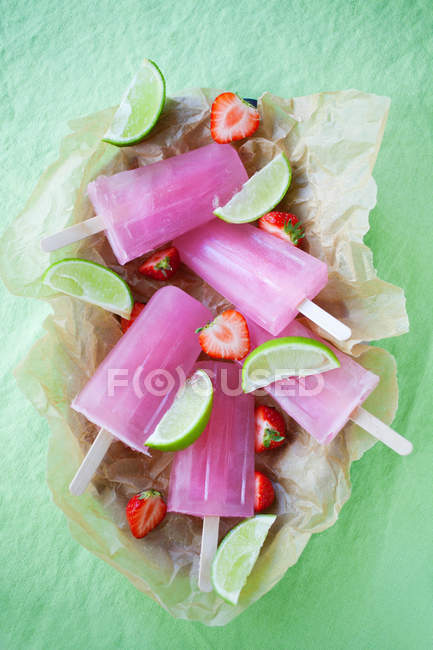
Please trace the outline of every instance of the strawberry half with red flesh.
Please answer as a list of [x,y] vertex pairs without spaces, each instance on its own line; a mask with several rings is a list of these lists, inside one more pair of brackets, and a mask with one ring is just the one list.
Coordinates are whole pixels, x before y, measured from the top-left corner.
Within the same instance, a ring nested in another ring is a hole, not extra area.
[[258,222],[259,227],[267,232],[293,244],[296,246],[301,239],[305,237],[304,229],[299,222],[298,218],[294,214],[276,211],[272,211],[261,217]]
[[264,405],[260,405],[255,408],[255,452],[258,453],[282,446],[286,440],[286,429],[284,419],[276,408]]
[[166,513],[167,507],[160,492],[156,490],[150,489],[133,496],[129,501],[126,507],[126,515],[130,528],[132,534],[137,538],[143,538],[157,526],[164,518]]
[[272,483],[269,478],[259,471],[255,471],[255,489],[254,508],[255,512],[260,512],[270,507],[273,503],[275,499],[275,492]]
[[167,280],[175,274],[179,267],[180,263],[180,259],[178,251],[175,247],[170,247],[168,248],[157,252],[147,259],[138,269],[140,273],[157,280]]
[[211,112],[211,135],[215,142],[223,144],[243,139],[253,134],[259,126],[260,116],[258,110],[234,93],[230,92],[225,92],[216,97],[212,105]]
[[231,309],[223,312],[219,315],[210,323],[196,330],[199,335],[199,341],[203,351],[211,357],[217,359],[223,359],[240,360],[246,356],[250,348],[250,338],[247,323],[243,315],[236,311]]
[[133,309],[132,308],[130,319],[121,318],[121,328],[123,333],[125,333],[133,323],[145,307],[144,303],[134,302]]

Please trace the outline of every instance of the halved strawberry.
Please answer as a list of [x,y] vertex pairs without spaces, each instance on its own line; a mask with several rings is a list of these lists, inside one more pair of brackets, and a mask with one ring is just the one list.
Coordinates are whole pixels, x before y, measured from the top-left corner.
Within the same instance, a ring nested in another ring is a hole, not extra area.
[[166,513],[167,507],[160,492],[156,490],[150,489],[133,496],[129,501],[126,507],[126,515],[130,528],[132,534],[137,538],[143,538],[161,522],[164,518]]
[[234,93],[230,92],[225,92],[216,97],[212,105],[211,112],[211,130],[212,138],[218,143],[228,143],[242,139],[251,135],[256,131],[259,125],[260,117],[259,112],[250,104],[242,99]]
[[260,512],[270,507],[275,499],[275,492],[272,483],[269,478],[259,471],[255,471],[255,491],[254,508],[255,512]]
[[133,323],[145,307],[144,303],[134,302],[133,308],[131,312],[131,316],[129,320],[125,318],[121,318],[121,328],[123,333],[125,333]]
[[280,446],[286,441],[286,429],[284,419],[276,408],[264,405],[260,405],[255,408],[255,450],[257,454]]
[[178,251],[175,247],[170,247],[168,248],[157,252],[147,259],[138,269],[140,273],[157,280],[167,280],[173,276],[178,269],[180,264],[180,259]]
[[202,348],[210,357],[218,359],[225,359],[240,360],[246,356],[250,348],[250,338],[247,323],[244,317],[237,311],[231,309],[223,312],[219,315],[210,323],[196,330],[199,335],[199,341]]
[[259,219],[258,224],[260,228],[278,237],[295,245],[299,244],[299,240],[305,237],[304,229],[299,222],[298,218],[294,214],[276,211],[273,211],[266,214]]

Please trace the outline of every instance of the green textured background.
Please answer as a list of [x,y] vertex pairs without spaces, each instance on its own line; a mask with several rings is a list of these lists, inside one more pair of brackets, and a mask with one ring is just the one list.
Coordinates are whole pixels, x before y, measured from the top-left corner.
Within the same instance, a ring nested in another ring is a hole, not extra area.
[[271,592],[224,629],[174,620],[119,574],[71,540],[64,515],[53,505],[44,477],[49,428],[20,394],[10,373],[40,333],[46,307],[34,301],[14,298],[1,288],[2,337],[0,419],[3,447],[0,459],[1,476],[0,647],[14,650],[87,648],[222,649],[278,648],[430,650],[433,645],[432,370],[432,228],[433,96],[431,66],[433,55],[433,15],[431,1],[365,1],[204,0],[200,1],[86,0],[0,0],[0,99],[1,227],[5,226],[23,206],[43,169],[56,158],[59,141],[67,133],[67,120],[115,104],[143,55],[156,60],[166,75],[169,94],[188,86],[222,87],[254,98],[267,89],[284,97],[352,87],[392,97],[391,112],[374,175],[380,190],[366,242],[372,247],[379,276],[405,288],[412,333],[383,343],[397,357],[401,396],[395,427],[414,441],[414,455],[402,460],[379,444],[353,467],[353,495],[334,528],[313,537],[299,562]]

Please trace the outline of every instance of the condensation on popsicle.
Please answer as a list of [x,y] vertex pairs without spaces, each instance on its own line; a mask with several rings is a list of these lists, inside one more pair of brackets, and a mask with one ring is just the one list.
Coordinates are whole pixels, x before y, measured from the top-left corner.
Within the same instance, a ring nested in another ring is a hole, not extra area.
[[123,264],[214,218],[212,210],[226,203],[242,186],[249,179],[236,150],[230,144],[222,145],[213,143],[186,153],[177,155],[144,167],[121,172],[108,177],[100,176],[88,185],[88,192],[97,216],[44,239],[41,246],[45,251],[52,251],[104,229],[119,263]]
[[279,334],[306,304],[312,311],[321,312],[322,318],[321,324],[339,338],[347,338],[350,334],[350,329],[310,302],[328,282],[327,268],[324,263],[301,250],[251,225],[231,225],[216,219],[174,240],[174,244],[178,249],[182,260],[203,279],[235,305],[247,317],[274,335]]
[[[341,363],[340,367],[320,374],[304,377],[291,377],[271,384],[264,389],[277,402],[282,409],[321,444],[329,444],[350,419],[355,421],[399,454],[406,455],[412,451],[412,443],[360,407],[377,386],[380,380],[378,376],[364,368],[350,357],[319,337],[295,319],[279,336],[283,337],[305,337],[320,341],[329,347],[336,355]],[[273,338],[265,331],[250,320],[248,324],[252,349]]]

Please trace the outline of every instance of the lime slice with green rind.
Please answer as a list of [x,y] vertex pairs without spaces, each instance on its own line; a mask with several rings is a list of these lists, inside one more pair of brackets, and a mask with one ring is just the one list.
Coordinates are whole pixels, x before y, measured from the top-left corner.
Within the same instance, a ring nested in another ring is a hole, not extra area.
[[158,120],[165,102],[165,80],[157,65],[151,60],[145,59],[141,65],[124,95],[108,130],[102,140],[117,146],[126,146],[134,144],[143,139],[151,130]]
[[213,390],[212,383],[207,373],[200,369],[195,372],[185,383],[176,396],[172,405],[162,418],[153,433],[146,441],[145,446],[163,451],[177,451],[185,448],[194,443],[204,430],[209,420],[212,409],[213,397]]
[[97,263],[77,258],[69,258],[54,263],[47,269],[42,277],[42,282],[53,289],[78,298],[84,301],[98,306],[126,318],[130,317],[133,305],[133,299],[129,287],[123,279],[113,271]]
[[212,580],[215,591],[226,601],[231,604],[236,605],[241,591],[245,584],[247,579],[253,568],[270,528],[276,519],[276,515],[258,515],[240,523],[228,533],[219,546],[212,565]]
[[281,379],[293,376],[306,376],[325,372],[339,367],[340,363],[333,351],[322,343],[313,339],[301,337],[285,337],[274,339],[266,342],[254,349],[245,359],[242,371],[242,390],[247,393],[270,384]]
[[226,205],[215,209],[214,214],[225,221],[238,224],[254,221],[273,209],[282,199],[290,186],[292,173],[290,164],[285,155],[281,153],[259,171],[254,174],[232,198]]

